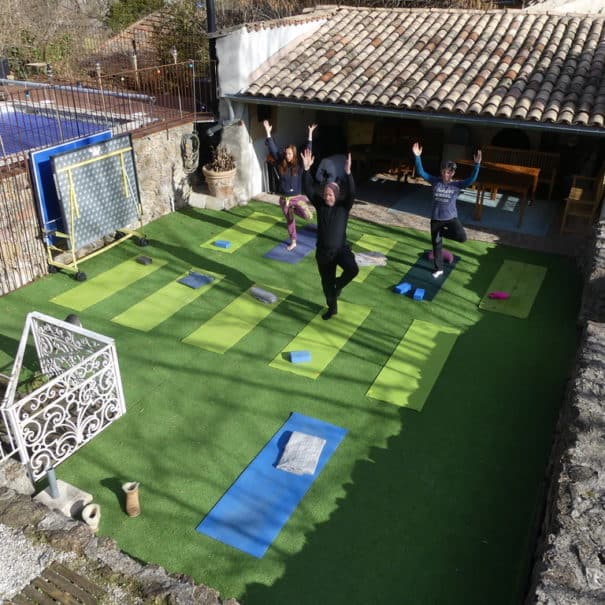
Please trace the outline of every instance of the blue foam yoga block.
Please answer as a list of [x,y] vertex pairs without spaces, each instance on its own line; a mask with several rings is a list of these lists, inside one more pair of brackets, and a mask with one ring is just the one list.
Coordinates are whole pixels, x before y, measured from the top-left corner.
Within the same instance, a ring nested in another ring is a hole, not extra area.
[[417,288],[414,292],[413,299],[417,301],[422,300],[424,299],[425,291],[425,290],[421,288]]
[[311,361],[311,355],[310,351],[306,350],[299,351],[294,351],[290,352],[290,361],[293,363],[298,363]]
[[397,293],[401,294],[405,294],[409,292],[412,288],[411,284],[407,282],[403,282],[399,284],[398,284],[394,287],[394,291]]
[[228,248],[231,246],[231,242],[227,240],[217,240],[213,242],[214,245],[221,248]]

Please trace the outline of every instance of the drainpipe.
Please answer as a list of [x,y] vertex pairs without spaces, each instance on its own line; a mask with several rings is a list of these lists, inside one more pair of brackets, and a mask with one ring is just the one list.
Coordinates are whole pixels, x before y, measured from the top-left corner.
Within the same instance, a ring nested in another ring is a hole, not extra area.
[[214,0],[206,0],[207,26],[210,66],[211,93],[210,108],[216,119],[218,119],[218,80],[217,76],[218,62],[216,47],[216,40],[209,35],[216,32],[216,17],[215,4]]

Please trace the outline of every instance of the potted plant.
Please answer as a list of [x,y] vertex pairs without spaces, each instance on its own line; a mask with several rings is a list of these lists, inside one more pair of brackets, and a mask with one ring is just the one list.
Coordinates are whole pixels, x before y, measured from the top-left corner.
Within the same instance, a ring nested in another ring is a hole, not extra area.
[[216,197],[221,198],[230,197],[233,193],[233,186],[237,169],[234,156],[225,144],[221,144],[211,148],[212,154],[212,158],[210,162],[202,167],[202,171],[205,177],[210,194]]

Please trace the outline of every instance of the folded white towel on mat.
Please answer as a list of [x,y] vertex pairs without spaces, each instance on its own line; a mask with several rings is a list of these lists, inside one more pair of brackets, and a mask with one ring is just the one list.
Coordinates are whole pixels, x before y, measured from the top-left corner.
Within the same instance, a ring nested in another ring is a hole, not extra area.
[[383,266],[387,264],[387,257],[383,254],[379,252],[355,252],[355,259],[358,266]]
[[314,474],[322,451],[327,440],[315,436],[300,432],[294,431],[291,434],[278,463],[276,468],[299,475],[306,474]]

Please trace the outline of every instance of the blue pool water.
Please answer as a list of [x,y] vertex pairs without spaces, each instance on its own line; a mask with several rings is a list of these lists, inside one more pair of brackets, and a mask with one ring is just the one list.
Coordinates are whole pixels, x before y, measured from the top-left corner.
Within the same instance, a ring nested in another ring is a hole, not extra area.
[[60,142],[78,138],[106,130],[112,125],[104,121],[78,116],[53,115],[52,110],[45,110],[38,112],[29,112],[17,110],[9,107],[0,111],[0,132],[4,154],[9,155],[15,153],[56,144]]

